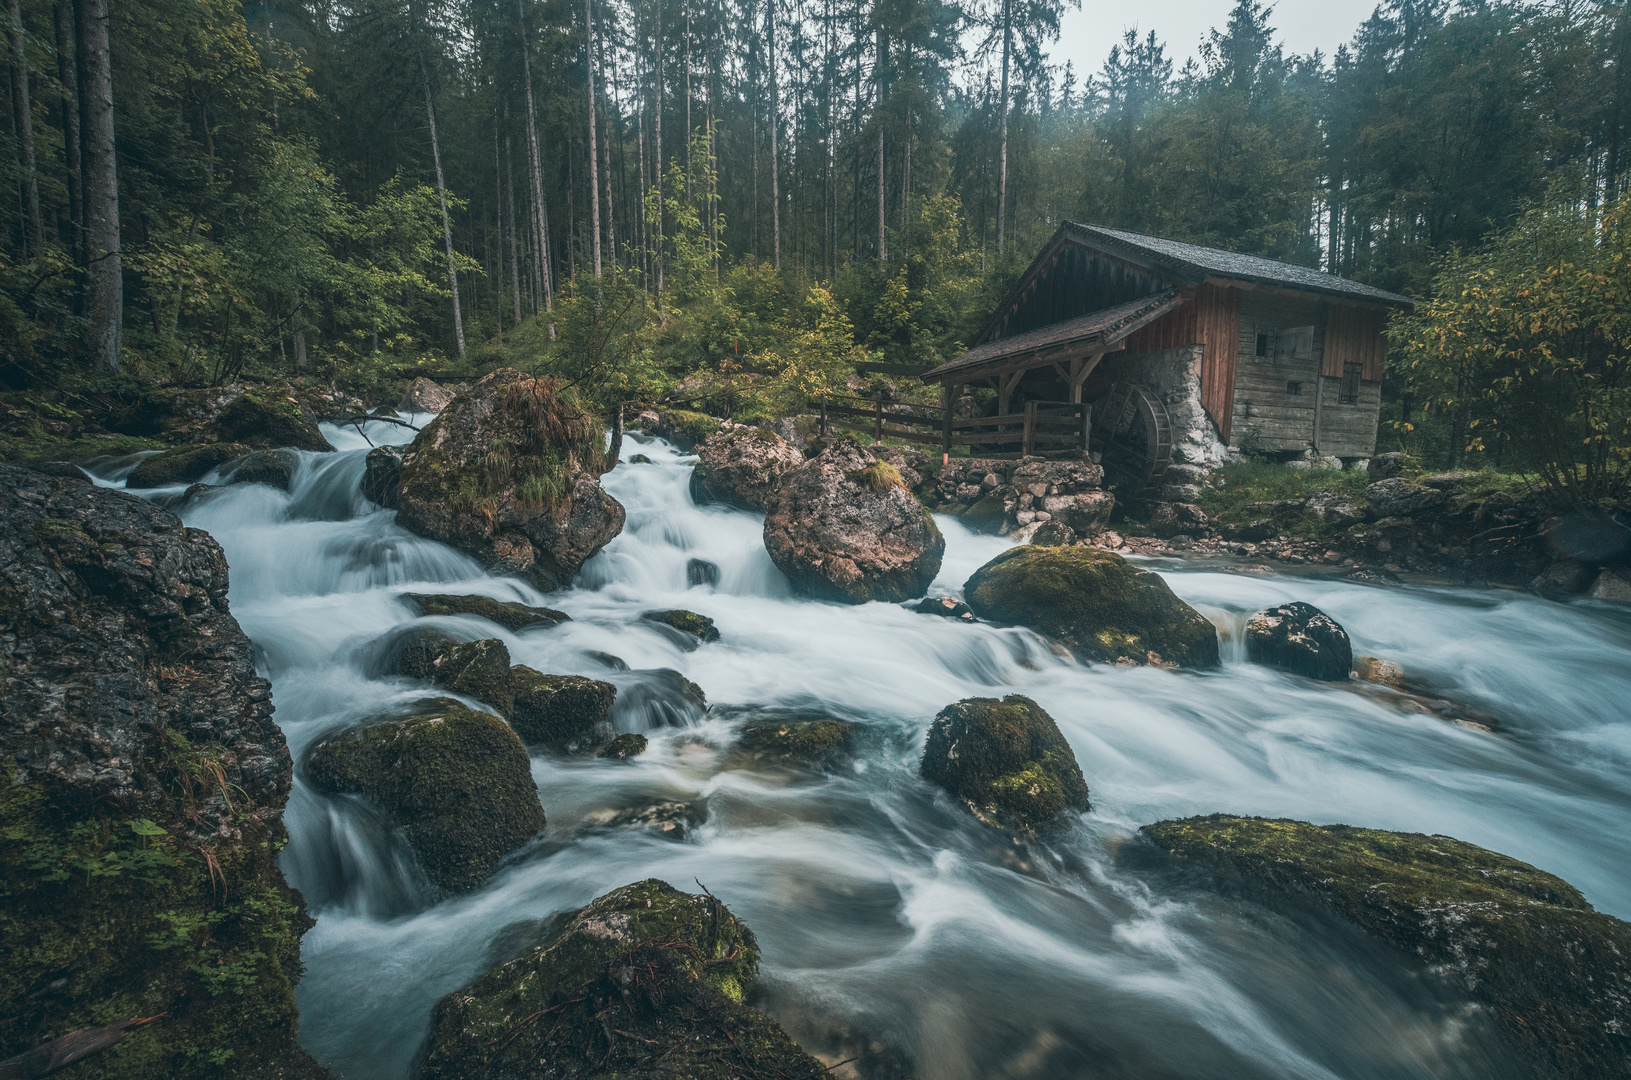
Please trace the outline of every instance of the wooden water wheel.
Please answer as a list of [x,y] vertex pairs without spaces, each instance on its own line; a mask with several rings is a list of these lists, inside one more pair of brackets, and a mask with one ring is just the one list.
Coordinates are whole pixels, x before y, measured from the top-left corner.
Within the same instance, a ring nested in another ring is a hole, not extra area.
[[1121,504],[1132,504],[1156,498],[1171,458],[1171,428],[1164,404],[1154,393],[1136,383],[1114,383],[1106,394],[1094,403],[1091,416],[1091,449],[1101,452],[1106,485],[1115,491]]

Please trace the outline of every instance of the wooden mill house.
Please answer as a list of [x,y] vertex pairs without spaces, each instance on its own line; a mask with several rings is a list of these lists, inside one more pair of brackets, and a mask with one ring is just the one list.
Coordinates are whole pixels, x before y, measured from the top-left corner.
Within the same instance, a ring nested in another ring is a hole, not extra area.
[[[1062,225],[995,313],[974,347],[920,376],[944,386],[943,443],[970,445],[974,453],[1016,446],[1025,454],[1090,445],[1127,498],[1159,498],[1169,482],[1195,483],[1202,470],[1228,459],[1231,448],[1360,460],[1374,453],[1386,348],[1383,330],[1389,313],[1412,306],[1406,297],[1288,263],[1067,221]],[[996,390],[996,416],[957,419],[953,414],[966,386]]]

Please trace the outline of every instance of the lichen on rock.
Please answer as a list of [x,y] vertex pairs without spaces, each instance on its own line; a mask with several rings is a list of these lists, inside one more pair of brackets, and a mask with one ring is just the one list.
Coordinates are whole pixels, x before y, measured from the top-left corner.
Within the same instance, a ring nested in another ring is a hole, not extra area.
[[980,820],[1003,828],[1034,829],[1046,825],[1068,810],[1085,812],[1090,808],[1089,791],[1074,754],[1052,717],[1027,696],[1011,695],[1003,699],[973,698],[943,708],[931,725],[920,764],[921,775],[961,799]]
[[1248,659],[1253,662],[1324,681],[1346,681],[1352,673],[1354,660],[1350,639],[1344,629],[1327,614],[1304,602],[1297,601],[1254,613],[1245,626],[1245,641]]
[[500,717],[460,707],[344,731],[318,740],[304,757],[303,773],[319,791],[359,794],[373,801],[402,829],[429,880],[449,891],[464,891],[480,885],[505,856],[524,845],[546,824],[526,752],[516,734]]
[[513,631],[539,625],[549,626],[570,620],[570,616],[558,610],[510,601],[502,601],[482,595],[405,593],[400,596],[418,616],[436,616],[474,615]]
[[1159,575],[1136,568],[1116,554],[1092,547],[1012,547],[973,573],[963,590],[968,604],[981,619],[1024,626],[1060,641],[1085,660],[1198,668],[1216,667],[1219,662],[1219,639],[1212,623],[1175,595]]
[[644,620],[666,626],[706,643],[718,641],[721,636],[712,619],[694,612],[682,609],[645,612],[642,616]]
[[496,968],[436,1004],[424,1057],[421,1080],[456,1080],[481,1075],[557,1080],[580,1077],[684,1077],[690,1080],[826,1078],[828,1071],[796,1045],[775,1021],[743,1003],[758,973],[759,949],[752,932],[713,896],[681,893],[662,881],[648,880],[609,893],[565,917],[542,945]]
[[708,437],[697,449],[698,462],[693,469],[690,488],[694,501],[701,503],[716,502],[752,511],[765,511],[783,477],[804,462],[804,455],[768,429],[737,425],[721,429]]
[[[543,591],[564,587],[586,560],[622,531],[624,508],[602,490],[598,478],[607,467],[601,423],[557,383],[506,368],[490,373],[452,401],[404,450],[395,496],[399,522],[411,531],[448,544],[482,561],[491,572],[521,575]],[[379,488],[388,488],[387,467],[382,460]]]
[[1606,1080],[1631,1074],[1631,924],[1595,911],[1571,885],[1526,863],[1447,837],[1259,818],[1215,815],[1156,823],[1141,830],[1145,837],[1183,862],[1207,868],[1225,885],[1325,907],[1417,958],[1453,980],[1491,1008],[1497,1027],[1546,1074],[1573,1080]]
[[752,720],[739,731],[733,757],[747,764],[786,768],[826,769],[847,761],[854,755],[856,724],[832,717],[807,718],[791,717]]

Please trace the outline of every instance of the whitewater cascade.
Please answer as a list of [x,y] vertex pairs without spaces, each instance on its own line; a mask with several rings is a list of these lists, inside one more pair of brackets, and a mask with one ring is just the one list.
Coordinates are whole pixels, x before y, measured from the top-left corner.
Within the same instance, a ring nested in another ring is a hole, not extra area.
[[[459,638],[502,637],[515,664],[616,683],[618,727],[650,736],[650,750],[627,763],[539,754],[531,763],[549,821],[545,833],[472,894],[439,899],[419,875],[405,845],[365,802],[293,790],[283,868],[318,920],[306,939],[299,997],[303,1043],[347,1080],[399,1080],[408,1074],[435,1001],[537,937],[544,920],[620,885],[655,876],[688,891],[705,884],[756,932],[765,958],[756,1000],[812,1052],[934,1080],[992,1077],[1485,1078],[1518,1075],[1477,1010],[1399,955],[1328,917],[1278,915],[1188,881],[1135,839],[1137,825],[1216,810],[1450,835],[1526,860],[1575,884],[1600,910],[1631,919],[1631,614],[1600,605],[1556,605],[1514,592],[1367,585],[1332,579],[1251,574],[1197,564],[1149,563],[1223,631],[1225,666],[1209,674],[1080,665],[1027,631],[958,623],[882,603],[851,607],[796,599],[762,547],[760,516],[691,502],[688,455],[636,433],[624,446],[652,461],[621,464],[602,481],[629,512],[626,531],[584,567],[573,589],[545,596],[512,579],[489,578],[464,555],[409,534],[359,494],[367,445],[408,440],[412,431],[377,423],[323,429],[340,453],[302,453],[289,493],[253,484],[210,489],[181,505],[182,520],[217,537],[232,567],[231,609],[256,645],[295,761],[314,738],[435,692],[405,679],[369,677],[368,644],[415,619],[401,592],[474,592],[567,610],[572,622],[510,633],[474,617],[424,618]],[[987,829],[916,775],[929,720],[958,698],[1029,694],[1059,721],[1092,788],[1093,813],[1028,848]],[[1251,611],[1297,598],[1319,606],[1348,628],[1357,652],[1393,658],[1433,690],[1498,718],[1494,734],[1410,710],[1391,692],[1314,683],[1244,663],[1239,630]],[[862,725],[857,763],[833,775],[792,775],[743,769],[727,754],[738,726],[762,717],[838,717]],[[933,595],[954,589],[1009,543],[940,518],[948,549]],[[615,811],[678,802],[695,822],[679,843],[657,830],[608,826]],[[699,648],[639,615],[684,607],[715,619],[723,639]],[[713,708],[703,717],[674,707],[667,668],[702,686]],[[696,585],[698,559],[717,567],[717,583]],[[99,472],[97,482],[118,487],[129,464]],[[143,493],[180,504],[180,490]]]

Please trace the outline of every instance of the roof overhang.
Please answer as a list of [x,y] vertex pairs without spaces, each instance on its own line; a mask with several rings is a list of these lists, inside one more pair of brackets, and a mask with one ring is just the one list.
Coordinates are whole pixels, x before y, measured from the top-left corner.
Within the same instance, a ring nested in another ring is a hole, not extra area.
[[1050,325],[1032,331],[979,345],[921,375],[923,381],[964,382],[1056,363],[1064,356],[1109,351],[1130,335],[1176,308],[1186,298],[1175,288],[1163,292]]

